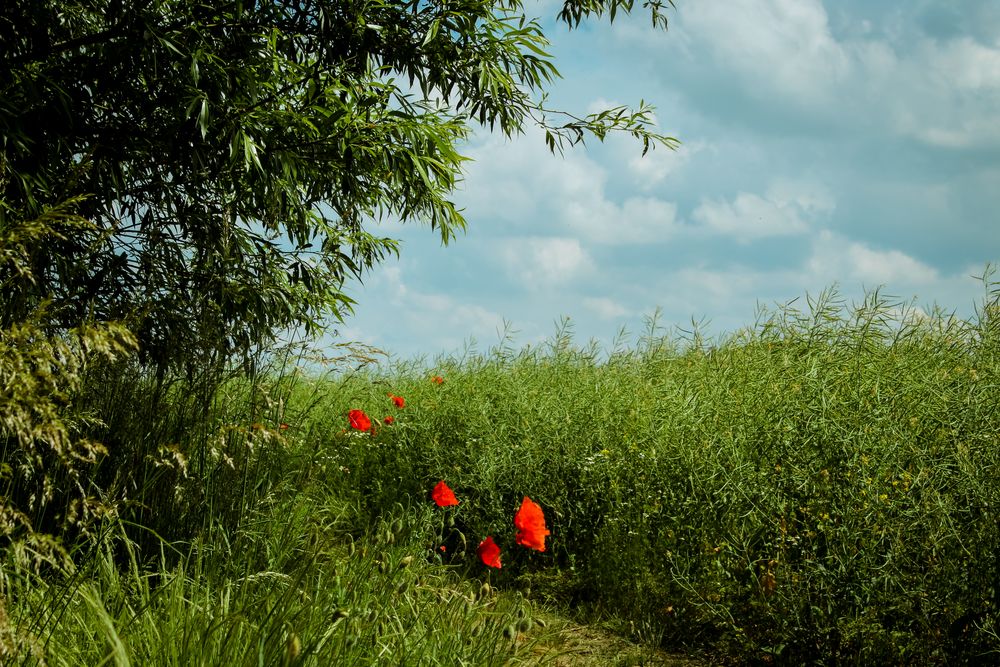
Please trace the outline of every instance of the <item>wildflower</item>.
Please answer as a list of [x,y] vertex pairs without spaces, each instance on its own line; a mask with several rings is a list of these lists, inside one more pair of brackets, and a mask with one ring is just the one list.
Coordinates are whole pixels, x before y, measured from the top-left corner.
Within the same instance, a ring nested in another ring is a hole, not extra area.
[[437,483],[432,492],[432,498],[439,507],[456,506],[460,503],[451,489],[442,480]]
[[446,545],[441,545],[440,544],[439,549],[442,553],[444,553],[448,550],[447,549]]
[[545,552],[545,537],[551,534],[546,528],[544,516],[541,507],[525,495],[521,506],[514,518],[514,524],[517,529],[516,542],[521,545],[541,552]]
[[432,377],[431,381],[435,383],[441,385],[444,381],[443,377],[437,375],[433,377]]
[[394,423],[394,417],[390,416],[388,416],[384,417],[383,421],[386,425],[390,425]]
[[499,569],[501,568],[500,554],[500,550],[494,541],[492,536],[489,536],[479,544],[477,552],[482,562],[487,566]]
[[279,424],[279,430],[283,431],[288,429],[289,425],[283,422]]
[[355,429],[361,431],[367,431],[371,429],[371,419],[361,410],[354,409],[349,412],[349,416],[350,426]]
[[388,395],[391,400],[396,406],[398,408],[403,408],[405,405],[405,401],[403,397],[394,395],[390,393]]

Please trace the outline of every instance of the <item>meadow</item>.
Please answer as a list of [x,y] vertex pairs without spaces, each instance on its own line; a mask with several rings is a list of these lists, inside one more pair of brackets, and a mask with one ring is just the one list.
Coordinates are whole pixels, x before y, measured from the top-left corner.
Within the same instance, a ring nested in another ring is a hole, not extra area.
[[[29,567],[30,549],[4,551],[0,652],[19,665],[418,665],[585,664],[566,644],[567,621],[610,629],[650,652],[618,653],[617,664],[658,664],[654,648],[709,664],[988,664],[1000,661],[1000,290],[989,284],[975,318],[922,311],[872,292],[862,303],[846,304],[833,292],[766,311],[748,329],[713,341],[651,321],[645,334],[607,349],[575,341],[567,322],[543,345],[522,348],[506,337],[488,350],[421,362],[379,363],[378,356],[344,348],[328,367],[288,349],[255,373],[237,372],[206,396],[196,374],[164,384],[121,362],[89,370],[72,405],[109,452],[87,468],[88,491],[103,510],[61,533],[71,565]],[[542,508],[548,533],[542,551],[518,543],[513,519],[526,496]],[[499,545],[502,568],[488,567],[477,548],[489,536]],[[431,492],[443,480],[459,504],[440,507]],[[364,411],[371,427],[350,423],[353,410]],[[9,496],[20,488],[8,472],[3,480]]]

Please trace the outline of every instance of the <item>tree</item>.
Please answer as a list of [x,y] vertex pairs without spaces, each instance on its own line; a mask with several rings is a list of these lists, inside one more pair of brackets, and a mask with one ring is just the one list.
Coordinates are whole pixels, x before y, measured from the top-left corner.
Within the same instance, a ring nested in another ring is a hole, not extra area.
[[[216,363],[247,354],[285,328],[302,327],[313,332],[351,307],[342,286],[397,250],[394,240],[373,235],[369,222],[381,216],[428,223],[447,243],[466,223],[451,199],[464,160],[458,148],[476,123],[514,136],[531,123],[541,126],[552,151],[618,130],[632,134],[648,149],[658,143],[672,148],[677,142],[654,131],[648,105],[579,117],[545,107],[545,92],[557,75],[541,25],[527,17],[521,0],[6,0],[0,8],[0,233],[74,202],[73,212],[90,223],[54,231],[44,242],[22,248],[30,282],[10,270],[0,272],[0,329],[25,319],[46,302],[50,330],[66,330],[88,321],[123,321],[136,334],[144,362],[162,369],[185,363]],[[586,17],[631,11],[633,0],[566,0],[558,18],[574,28]],[[654,27],[666,28],[662,2],[647,0]]]

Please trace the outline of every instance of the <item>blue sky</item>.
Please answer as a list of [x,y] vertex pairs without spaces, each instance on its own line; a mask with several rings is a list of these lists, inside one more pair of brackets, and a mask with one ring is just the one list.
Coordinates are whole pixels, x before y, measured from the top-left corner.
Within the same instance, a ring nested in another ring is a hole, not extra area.
[[572,32],[553,22],[559,4],[546,0],[528,8],[543,19],[562,78],[552,89],[551,103],[576,112],[645,100],[655,105],[660,130],[684,142],[676,153],[659,148],[640,159],[641,147],[630,138],[613,138],[551,156],[535,130],[512,141],[480,131],[464,150],[472,159],[456,201],[464,208],[469,230],[446,249],[427,227],[383,223],[379,232],[402,240],[401,258],[386,262],[348,292],[360,305],[339,329],[338,339],[364,342],[401,357],[456,352],[473,339],[482,352],[495,344],[506,321],[520,346],[550,338],[560,317],[570,317],[578,342],[612,340],[620,329],[641,335],[644,318],[660,308],[662,324],[682,326],[704,319],[715,336],[752,323],[757,304],[774,305],[836,285],[849,302],[875,287],[927,309],[933,303],[967,316],[983,294],[983,285],[972,277],[1000,258],[1000,7],[994,0],[881,2],[850,0],[677,0],[667,32],[653,30],[642,12],[614,23],[592,22]]

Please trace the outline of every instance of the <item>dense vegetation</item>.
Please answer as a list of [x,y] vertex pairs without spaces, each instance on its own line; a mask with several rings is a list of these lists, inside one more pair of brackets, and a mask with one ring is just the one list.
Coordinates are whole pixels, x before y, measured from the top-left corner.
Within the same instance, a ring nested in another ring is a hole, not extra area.
[[[396,240],[371,233],[380,218],[427,224],[447,243],[466,223],[452,201],[464,159],[459,146],[475,127],[491,127],[508,136],[539,126],[552,151],[612,132],[628,132],[646,149],[677,142],[654,131],[650,106],[577,116],[546,105],[547,89],[558,76],[541,24],[520,3],[494,0],[356,2],[345,0],[10,0],[0,3],[0,360],[0,547],[17,571],[70,566],[77,539],[95,531],[102,516],[120,511],[147,482],[144,458],[187,438],[209,418],[211,401],[233,368],[240,367],[252,382],[273,344],[290,330],[313,335],[351,311],[343,287],[398,250]],[[633,0],[565,0],[558,19],[573,28],[589,16],[629,12]],[[167,411],[176,421],[140,424],[129,442],[115,425],[123,418],[122,392],[141,391],[147,415]],[[655,26],[666,27],[661,0],[644,2]],[[231,508],[214,508],[204,516],[184,518],[192,527]],[[198,459],[197,474],[205,474],[209,461]]]
[[[620,630],[650,644],[737,661],[912,662],[996,661],[1000,586],[998,493],[1000,311],[995,283],[972,321],[900,308],[875,295],[851,310],[825,294],[806,309],[763,314],[756,327],[713,344],[651,329],[633,349],[578,347],[563,330],[544,348],[515,350],[507,340],[489,352],[423,364],[377,365],[374,351],[340,348],[318,361],[273,346],[290,329],[314,332],[351,308],[342,288],[397,248],[368,230],[379,216],[430,224],[446,241],[466,223],[450,199],[461,172],[460,143],[475,126],[497,128],[508,137],[538,125],[552,150],[622,130],[649,147],[677,142],[654,131],[649,106],[579,116],[546,107],[546,93],[556,74],[543,32],[518,0],[409,1],[8,0],[0,9],[0,353],[0,661],[27,664],[490,664],[558,661],[551,609],[616,621]],[[572,28],[585,18],[631,11],[633,0],[566,0],[558,17]],[[537,504],[529,537],[514,535],[514,511]],[[442,480],[455,491],[459,505],[439,508],[430,492]],[[654,26],[666,27],[663,1],[646,1]],[[499,546],[500,563],[476,547],[489,537]]]
[[[114,383],[95,376],[81,407],[106,413],[114,457],[145,471],[118,513],[106,515],[80,548],[76,574],[59,577],[8,573],[5,648],[61,664],[213,664],[263,660],[267,664],[490,664],[554,658],[547,629],[529,621],[559,607],[585,618],[618,618],[621,631],[677,651],[709,651],[716,660],[949,664],[992,661],[999,650],[1000,486],[995,482],[1000,460],[1000,292],[994,290],[971,321],[894,305],[875,294],[851,309],[826,293],[801,312],[790,306],[762,315],[756,327],[711,344],[694,335],[667,335],[654,326],[632,346],[606,351],[575,345],[565,329],[540,348],[516,349],[507,340],[491,350],[422,364],[344,366],[328,376],[276,366],[254,383],[238,377],[223,385],[209,411],[199,409],[182,383],[155,398],[141,381]],[[543,553],[515,545],[511,517],[526,494],[543,507],[551,535]],[[500,545],[503,568],[488,569],[476,558],[474,546],[488,534]],[[439,509],[429,497],[439,479],[452,487],[461,505]],[[358,408],[374,418],[374,432],[351,429],[347,413]],[[106,410],[126,400],[131,410]]]

